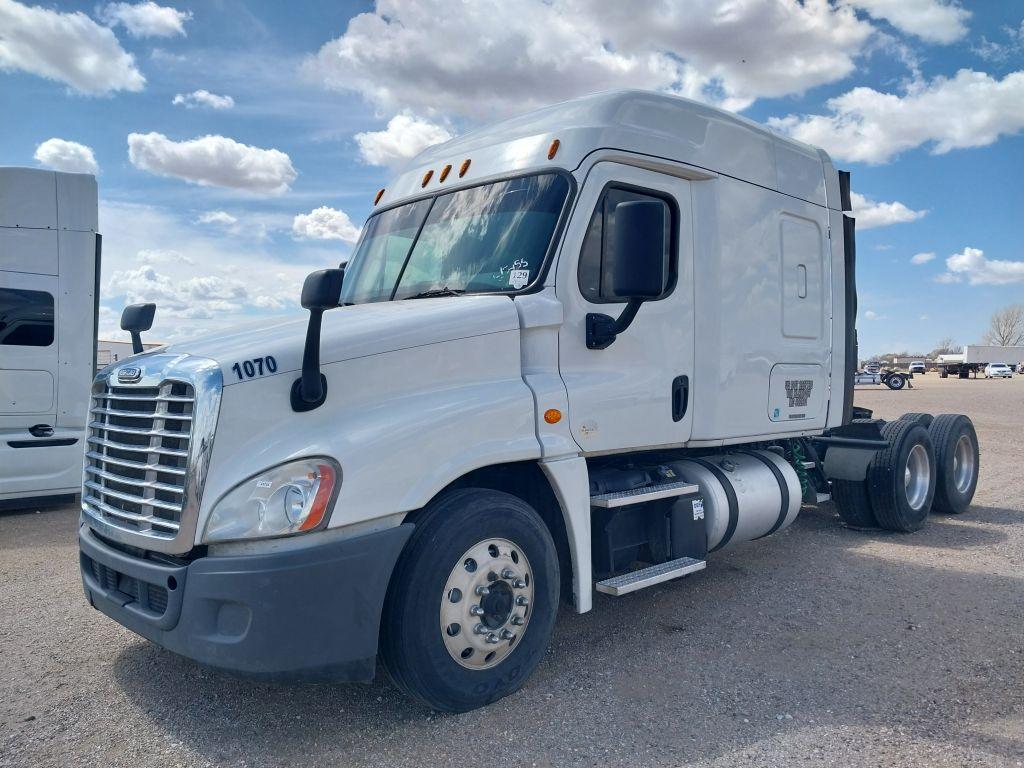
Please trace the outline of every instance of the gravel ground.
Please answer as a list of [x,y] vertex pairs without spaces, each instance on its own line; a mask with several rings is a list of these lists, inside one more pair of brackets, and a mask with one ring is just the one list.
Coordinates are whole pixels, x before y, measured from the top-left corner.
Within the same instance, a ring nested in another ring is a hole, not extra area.
[[176,766],[181,765],[299,765],[676,766],[875,765],[925,766],[1024,765],[1024,496],[1024,376],[1008,381],[941,381],[934,374],[917,378],[913,391],[858,390],[856,402],[889,419],[907,411],[966,412],[974,419],[982,442],[982,478],[973,507],[960,517],[936,517],[918,534],[864,533],[841,528],[829,505],[807,509],[785,533],[714,556],[706,572],[619,599],[599,595],[593,612],[583,616],[563,611],[549,655],[524,689],[484,710],[457,716],[437,715],[407,701],[381,677],[371,686],[275,686],[238,680],[199,668],[135,636],[85,605],[78,574],[73,507],[0,515],[0,765]]

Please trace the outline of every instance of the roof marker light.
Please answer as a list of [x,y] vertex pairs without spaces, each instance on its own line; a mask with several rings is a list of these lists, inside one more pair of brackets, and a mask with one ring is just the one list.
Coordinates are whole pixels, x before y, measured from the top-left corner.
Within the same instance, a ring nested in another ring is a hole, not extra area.
[[421,187],[426,187],[433,175],[433,169],[427,171],[424,175],[421,183]]
[[462,164],[459,171],[459,177],[461,178],[465,175],[469,168],[471,163],[471,159],[467,158]]
[[554,158],[559,148],[560,144],[560,140],[556,138],[551,143],[548,151],[547,158],[550,160]]
[[452,169],[452,165],[447,163],[442,170],[439,176],[439,183],[443,183],[446,179]]
[[385,189],[381,188],[377,193],[374,199],[373,205],[376,206],[379,202],[385,193]]

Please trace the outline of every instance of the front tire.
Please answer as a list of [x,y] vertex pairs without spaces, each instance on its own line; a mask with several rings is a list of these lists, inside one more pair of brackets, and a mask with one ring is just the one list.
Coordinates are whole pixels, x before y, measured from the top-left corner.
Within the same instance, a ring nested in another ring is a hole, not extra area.
[[447,492],[430,504],[416,519],[416,527],[393,575],[383,611],[380,653],[385,670],[400,689],[438,711],[466,712],[491,703],[517,690],[533,672],[548,646],[557,612],[560,582],[557,550],[547,526],[532,507],[515,496],[494,490],[467,488]]

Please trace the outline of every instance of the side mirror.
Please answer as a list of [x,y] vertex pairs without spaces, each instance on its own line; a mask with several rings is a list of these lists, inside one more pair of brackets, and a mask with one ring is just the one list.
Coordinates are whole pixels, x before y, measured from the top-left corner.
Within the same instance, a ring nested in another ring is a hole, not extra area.
[[141,339],[141,332],[151,330],[157,306],[153,303],[127,305],[122,312],[120,324],[121,329],[129,332],[131,336],[133,353],[137,354],[143,352],[144,348]]
[[617,319],[598,313],[588,313],[586,320],[587,336],[587,347],[591,349],[605,349],[630,326],[643,302],[660,297],[667,287],[669,276],[668,208],[664,202],[653,200],[622,202],[614,210],[614,223],[611,241],[614,257],[611,276],[613,281],[611,294],[619,298],[627,299],[628,303]]
[[301,377],[294,382],[291,391],[291,404],[294,411],[299,412],[312,410],[322,405],[326,398],[327,388],[326,377],[320,372],[320,341],[323,312],[339,306],[341,292],[345,273],[345,269],[328,269],[311,273],[305,280],[301,295],[301,303],[310,313],[305,344]]

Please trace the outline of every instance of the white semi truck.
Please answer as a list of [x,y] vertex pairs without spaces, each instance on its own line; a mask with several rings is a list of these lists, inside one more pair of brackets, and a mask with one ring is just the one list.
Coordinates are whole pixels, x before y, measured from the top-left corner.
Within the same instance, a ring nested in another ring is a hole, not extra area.
[[0,505],[7,507],[35,503],[38,498],[77,494],[81,487],[81,470],[89,400],[89,386],[95,374],[95,349],[101,240],[97,225],[97,188],[94,176],[26,168],[0,167]]
[[778,136],[741,118],[687,100],[641,92],[615,92],[553,106],[430,148],[377,196],[348,267],[309,276],[301,296],[309,317],[170,345],[107,368],[95,380],[80,533],[82,576],[91,605],[152,641],[204,664],[243,674],[285,679],[370,680],[378,657],[398,687],[439,710],[464,711],[493,701],[520,687],[545,653],[561,596],[583,613],[593,608],[595,592],[616,596],[702,570],[712,552],[783,531],[802,504],[836,495],[841,516],[853,525],[913,531],[935,511],[962,512],[977,483],[978,445],[969,418],[915,414],[885,425],[852,406],[856,362],[853,220],[849,218],[849,180],[822,151]]

